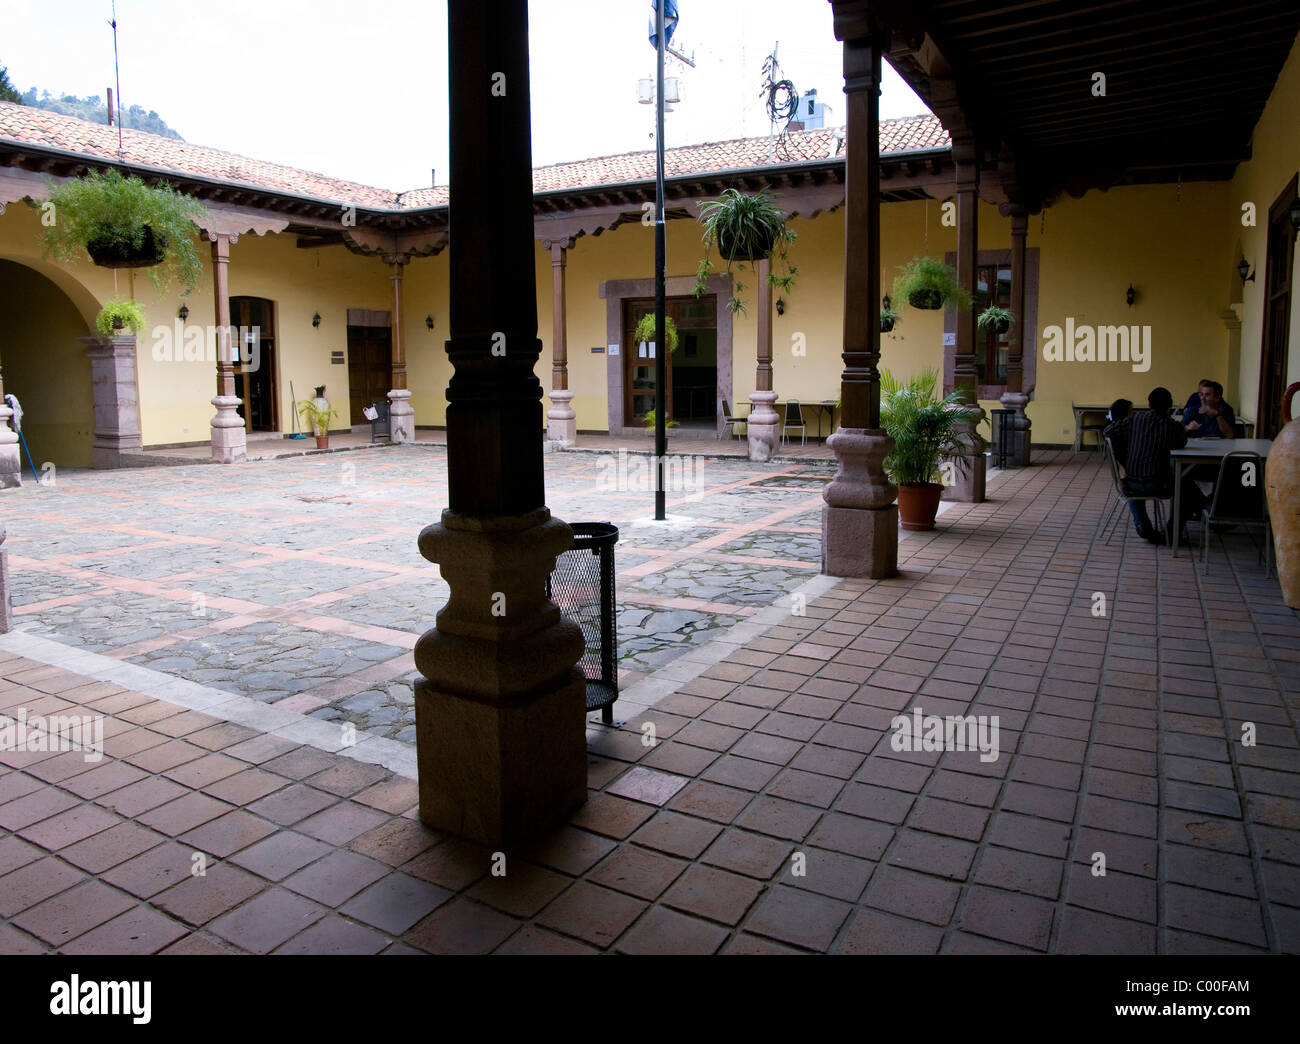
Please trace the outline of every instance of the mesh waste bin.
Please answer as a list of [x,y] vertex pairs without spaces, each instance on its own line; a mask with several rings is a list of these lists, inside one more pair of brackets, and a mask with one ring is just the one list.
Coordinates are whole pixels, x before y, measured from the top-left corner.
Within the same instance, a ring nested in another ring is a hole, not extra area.
[[391,440],[390,417],[390,402],[386,398],[373,403],[372,407],[377,414],[371,422],[372,426],[372,443],[382,438]]
[[569,523],[575,537],[572,548],[558,555],[554,571],[547,579],[547,595],[560,609],[563,615],[581,627],[586,647],[578,666],[586,678],[586,711],[602,710],[602,721],[609,725],[613,719],[612,705],[617,698],[617,645],[615,619],[615,577],[614,546],[618,538],[618,528],[606,522]]

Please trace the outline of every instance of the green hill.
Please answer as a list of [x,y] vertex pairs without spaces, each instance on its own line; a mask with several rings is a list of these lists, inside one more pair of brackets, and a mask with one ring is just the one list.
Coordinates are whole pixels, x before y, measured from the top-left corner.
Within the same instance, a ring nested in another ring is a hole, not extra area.
[[[104,99],[96,96],[88,96],[81,98],[67,94],[55,98],[47,89],[39,92],[33,87],[22,94],[19,100],[25,105],[67,115],[102,124],[107,123],[107,112]],[[184,141],[154,110],[145,111],[140,105],[131,105],[121,112],[123,127],[152,133]]]

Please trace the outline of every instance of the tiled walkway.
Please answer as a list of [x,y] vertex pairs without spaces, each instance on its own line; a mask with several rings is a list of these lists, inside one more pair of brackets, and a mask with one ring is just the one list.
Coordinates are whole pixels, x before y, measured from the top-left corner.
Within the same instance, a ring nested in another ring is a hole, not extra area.
[[[1043,465],[994,477],[986,505],[950,507],[935,534],[908,534],[900,545],[902,576],[886,582],[813,582],[806,603],[766,609],[632,689],[648,705],[618,729],[590,729],[590,800],[558,834],[494,864],[494,854],[423,828],[414,817],[414,785],[389,771],[14,656],[0,640],[0,713],[46,714],[82,706],[107,717],[105,759],[92,765],[81,755],[0,752],[0,950],[129,951],[484,951],[1193,952],[1300,951],[1300,744],[1295,727],[1300,680],[1300,616],[1284,607],[1243,535],[1216,542],[1209,573],[1123,533],[1109,549],[1091,543],[1105,488],[1096,459],[1043,454]],[[997,716],[998,753],[894,750],[892,718],[911,713]]]

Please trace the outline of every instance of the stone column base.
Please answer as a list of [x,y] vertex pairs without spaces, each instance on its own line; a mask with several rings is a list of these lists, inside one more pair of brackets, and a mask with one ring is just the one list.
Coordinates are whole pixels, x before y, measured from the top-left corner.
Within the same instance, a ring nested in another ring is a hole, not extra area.
[[1030,436],[1031,422],[1025,413],[1025,408],[1029,401],[1029,396],[1023,393],[1007,392],[1001,398],[1002,407],[1016,411],[1011,421],[1014,431],[1013,443],[1009,457],[1010,467],[1029,467],[1031,458],[1030,445],[1031,440]]
[[225,464],[236,463],[246,459],[247,449],[247,439],[244,419],[239,416],[237,410],[242,401],[235,396],[218,396],[210,401],[218,411],[211,422],[212,460]]
[[822,510],[822,572],[830,576],[880,579],[896,575],[899,522],[897,504],[877,509],[849,508],[825,506]]
[[138,404],[136,393],[136,340],[134,336],[111,338],[82,338],[91,364],[94,422],[91,456],[93,468],[120,468],[122,453],[139,453],[142,449]]
[[10,488],[22,486],[21,472],[22,468],[21,453],[18,435],[10,426],[12,411],[0,398],[0,488]]
[[547,439],[558,442],[567,447],[573,446],[576,442],[576,414],[570,404],[574,394],[572,390],[564,389],[554,389],[550,392],[551,406],[547,412]]
[[439,690],[422,677],[415,687],[420,820],[427,825],[491,846],[523,843],[560,824],[586,800],[585,680],[575,667],[562,687],[533,693],[501,703],[486,703],[468,696]]
[[390,442],[408,444],[414,442],[414,412],[409,402],[412,393],[406,389],[393,389],[388,394],[390,405]]
[[978,416],[968,424],[959,425],[958,443],[966,449],[964,455],[969,467],[962,468],[953,461],[952,483],[946,485],[941,499],[964,503],[983,503],[985,499],[987,466],[986,444],[977,429],[986,416],[981,408]]
[[749,398],[753,408],[746,419],[748,438],[748,456],[751,461],[766,462],[775,454],[779,439],[780,417],[771,405],[776,401],[777,395],[774,391],[754,391]]

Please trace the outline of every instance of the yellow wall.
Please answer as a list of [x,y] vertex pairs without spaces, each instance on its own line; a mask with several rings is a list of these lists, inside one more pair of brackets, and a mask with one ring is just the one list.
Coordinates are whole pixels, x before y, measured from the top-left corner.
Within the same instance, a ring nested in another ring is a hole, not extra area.
[[[1239,382],[1244,409],[1253,417],[1258,414],[1258,396],[1262,351],[1268,210],[1300,167],[1300,39],[1290,52],[1252,136],[1250,161],[1240,164],[1223,202],[1222,219],[1228,230],[1224,265],[1232,270],[1230,285],[1232,298],[1243,303],[1241,336],[1242,350]],[[1300,381],[1300,301],[1296,299],[1297,282],[1293,268],[1290,340],[1287,383]],[[1243,256],[1256,270],[1256,279],[1243,287],[1234,268]],[[1253,228],[1242,226],[1242,203],[1254,202],[1257,222]]]

